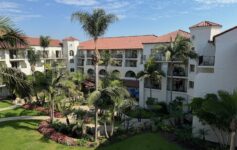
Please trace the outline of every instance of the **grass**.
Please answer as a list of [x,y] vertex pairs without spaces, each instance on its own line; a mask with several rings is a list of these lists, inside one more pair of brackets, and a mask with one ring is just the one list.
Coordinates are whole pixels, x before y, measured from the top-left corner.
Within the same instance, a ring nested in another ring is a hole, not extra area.
[[14,105],[8,100],[0,100],[0,108],[3,108],[8,107]]
[[157,133],[144,133],[146,134],[137,135],[135,136],[119,142],[100,149],[98,150],[185,150],[173,143],[168,142],[168,141],[163,138]]
[[56,143],[45,138],[37,131],[36,130],[38,125],[37,121],[15,121],[13,122],[1,123],[0,126],[0,141],[1,149],[13,150],[17,149],[18,150],[39,150],[43,149],[52,150],[72,150],[77,148],[77,150],[93,150],[91,149],[74,147],[70,147],[59,144]]
[[28,110],[21,108],[15,108],[17,109],[10,110],[0,111],[0,118],[10,117],[21,116],[29,116],[44,115],[40,112],[32,110]]
[[43,149],[52,150],[71,150],[75,149],[80,150],[184,150],[175,144],[174,144],[167,141],[158,134],[156,133],[148,133],[132,137],[114,144],[111,144],[107,146],[94,149],[85,148],[77,147],[70,147],[59,144],[45,138],[37,131],[36,131],[38,123],[37,121],[16,121],[12,122],[0,123],[0,141],[1,149],[16,150],[14,149],[21,150],[39,150]]

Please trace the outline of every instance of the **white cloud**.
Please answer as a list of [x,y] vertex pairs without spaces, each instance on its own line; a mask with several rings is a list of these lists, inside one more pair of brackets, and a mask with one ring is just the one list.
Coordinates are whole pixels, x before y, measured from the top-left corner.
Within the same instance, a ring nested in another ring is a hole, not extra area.
[[221,4],[232,4],[237,3],[237,0],[194,0],[197,2],[203,4],[216,4],[214,5]]
[[73,5],[84,6],[92,6],[98,3],[96,0],[55,0],[56,2],[69,5]]
[[16,3],[10,2],[6,2],[2,1],[4,2],[0,2],[0,9],[18,9],[19,5]]

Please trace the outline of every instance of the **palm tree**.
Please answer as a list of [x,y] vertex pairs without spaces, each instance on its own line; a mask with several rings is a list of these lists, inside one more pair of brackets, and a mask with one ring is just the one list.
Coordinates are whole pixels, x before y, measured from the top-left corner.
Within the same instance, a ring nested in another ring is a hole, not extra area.
[[[95,56],[94,60],[95,70],[95,75],[96,77],[95,82],[96,90],[98,90],[99,84],[98,65],[100,59],[100,55],[97,46],[97,42],[99,37],[104,35],[110,24],[111,24],[117,20],[117,17],[113,14],[108,14],[102,9],[94,9],[92,14],[91,14],[87,12],[76,12],[72,14],[71,19],[74,20],[79,21],[81,24],[84,31],[92,38],[93,38],[95,46]],[[95,113],[95,140],[97,140],[97,115],[98,117],[96,110]]]
[[165,74],[162,70],[158,70],[157,65],[155,61],[154,57],[150,57],[147,61],[144,66],[144,71],[142,71],[138,72],[137,77],[139,79],[149,79],[150,81],[150,98],[152,98],[152,86],[153,84],[151,83],[157,83],[161,82],[163,76],[164,78]]
[[104,63],[105,67],[106,73],[108,73],[108,66],[111,61],[111,55],[109,51],[104,51],[101,53],[102,63],[103,65]]
[[48,36],[40,36],[40,45],[43,49],[43,56],[45,59],[45,51],[46,53],[45,49],[49,46],[50,42],[50,37]]
[[[8,88],[10,90],[14,93],[18,94],[24,97],[25,96],[29,96],[30,94],[31,88],[29,83],[25,80],[26,78],[25,74],[18,70],[13,68],[6,68],[2,66],[0,66],[0,78],[1,80]],[[19,29],[15,28],[13,24],[9,18],[0,16],[0,49],[4,49],[9,48],[23,46],[27,46],[27,43],[24,37],[24,35]]]
[[8,68],[2,67],[4,68],[0,68],[0,78],[2,81],[11,92],[12,93],[17,95],[21,97],[26,97],[30,96],[31,92],[31,88],[30,84],[26,81],[26,75],[22,72],[21,71],[14,68]]
[[81,11],[73,13],[71,17],[73,21],[79,21],[81,24],[84,31],[92,38],[93,38],[95,46],[95,54],[94,63],[95,67],[96,83],[96,90],[98,90],[98,85],[99,87],[98,81],[99,83],[98,69],[98,65],[100,58],[100,54],[97,47],[97,42],[99,37],[104,35],[110,24],[111,24],[117,20],[117,17],[113,14],[108,14],[102,9],[94,9],[92,14],[91,14],[87,12],[81,12]]
[[[107,111],[107,112],[103,118],[103,120],[108,117],[108,112],[111,112],[111,131],[110,136],[114,135],[113,134],[114,127],[114,123],[115,119],[114,120],[115,112],[118,111],[126,105],[129,103],[127,102],[129,99],[126,100],[126,98],[130,96],[130,95],[126,88],[122,87],[107,87],[107,88],[95,91],[92,93],[91,94],[88,99],[90,104],[91,104],[95,107],[95,111],[98,112],[98,109],[102,110]],[[106,129],[106,121],[103,121],[104,123],[105,131]],[[97,112],[96,114],[98,115]],[[96,137],[97,139],[97,134]],[[97,116],[96,118],[98,118]],[[107,118],[106,120],[108,120]]]
[[[207,123],[211,126],[218,128],[220,132],[224,131],[225,132],[230,132],[230,140],[231,138],[230,145],[230,150],[235,150],[235,141],[237,126],[237,91],[232,92],[234,93],[229,93],[224,91],[220,91],[219,90],[218,95],[214,94],[207,94],[205,98],[194,98],[191,104],[191,107],[194,114],[195,115],[202,121],[203,121]],[[227,140],[223,140],[223,142],[219,141],[220,145],[222,143],[224,144]],[[216,138],[219,139],[221,138]]]
[[55,101],[54,103],[56,95],[58,92],[58,87],[60,87],[60,84],[63,78],[64,74],[59,72],[60,71],[54,70],[47,70],[45,73],[46,85],[47,83],[46,87],[45,91],[46,90],[48,94],[48,98],[50,103],[50,118],[51,122],[54,122],[54,115]]
[[27,55],[29,63],[30,63],[31,67],[32,74],[34,74],[35,70],[35,66],[38,61],[40,61],[40,54],[35,52],[33,49],[29,49],[28,51],[28,55]]
[[183,63],[189,62],[188,61],[189,59],[193,59],[197,58],[197,55],[192,48],[190,39],[179,35],[178,34],[173,42],[171,37],[171,39],[170,43],[167,45],[160,46],[158,45],[153,48],[159,51],[165,55],[168,53],[169,55],[169,57],[167,61],[170,61],[170,71],[171,75],[170,88],[170,98],[171,102],[173,100],[172,96],[173,86],[173,74],[175,61],[179,61]]
[[20,29],[15,28],[13,24],[9,18],[0,16],[0,49],[4,49],[16,47],[23,46],[27,46],[27,43],[24,37],[24,35]]

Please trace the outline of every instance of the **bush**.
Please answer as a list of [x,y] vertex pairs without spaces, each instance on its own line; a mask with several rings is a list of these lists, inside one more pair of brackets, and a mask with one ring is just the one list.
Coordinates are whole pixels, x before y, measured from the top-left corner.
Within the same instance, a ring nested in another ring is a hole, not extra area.
[[146,102],[146,103],[148,106],[156,104],[155,103],[155,98],[153,98],[149,97]]
[[87,145],[87,141],[84,139],[78,139],[78,145],[84,147],[88,146]]

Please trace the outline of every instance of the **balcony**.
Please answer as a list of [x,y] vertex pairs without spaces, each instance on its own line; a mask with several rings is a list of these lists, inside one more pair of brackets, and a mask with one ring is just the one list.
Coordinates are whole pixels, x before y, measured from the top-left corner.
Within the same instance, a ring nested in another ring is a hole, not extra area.
[[137,67],[137,61],[135,60],[126,60],[125,65],[125,67]]
[[156,61],[166,61],[165,56],[164,56],[161,54],[158,54],[154,55],[155,62]]
[[121,58],[122,60],[123,56],[123,53],[120,51],[112,51],[111,54],[111,58]]
[[18,51],[14,50],[10,50],[10,59],[25,59],[25,53],[23,52]]
[[[183,77],[187,76],[187,69],[184,68],[186,67],[174,67],[173,72],[173,76],[178,76]],[[169,76],[172,76],[171,71],[169,71]]]
[[[181,92],[187,92],[187,84],[186,86],[187,82],[185,79],[178,79],[174,78],[172,82],[172,91]],[[171,85],[170,84],[171,80],[168,81],[168,86],[167,88],[170,92],[171,88]]]
[[5,55],[4,55],[0,53],[0,61],[5,59]]
[[87,55],[86,53],[87,58],[92,58],[94,56],[94,52],[92,51],[87,51]]
[[132,50],[130,51],[126,51],[125,54],[125,58],[138,58],[138,52],[136,50]]
[[85,58],[85,54],[83,53],[79,53],[78,56],[78,58]]
[[214,66],[215,62],[215,56],[199,56],[199,66]]
[[80,60],[77,62],[77,66],[84,66],[84,61]]

